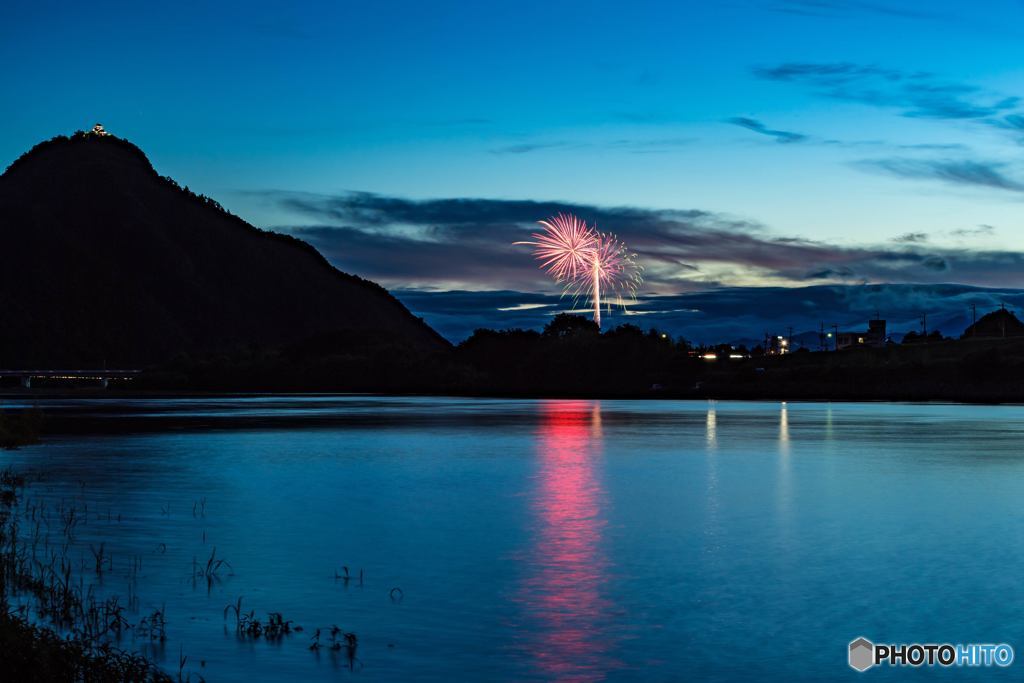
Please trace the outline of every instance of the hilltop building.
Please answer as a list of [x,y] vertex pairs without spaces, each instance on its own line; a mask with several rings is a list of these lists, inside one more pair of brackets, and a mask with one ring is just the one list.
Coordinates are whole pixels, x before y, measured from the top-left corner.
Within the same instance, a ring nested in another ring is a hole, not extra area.
[[858,347],[880,348],[885,346],[887,340],[885,319],[869,319],[867,331],[837,331],[835,345],[836,350]]
[[101,123],[96,123],[93,127],[90,132],[94,135],[101,136],[106,136],[110,135],[104,128]]
[[983,316],[966,329],[961,337],[962,339],[1019,337],[1024,336],[1024,325],[1011,311],[1001,308]]

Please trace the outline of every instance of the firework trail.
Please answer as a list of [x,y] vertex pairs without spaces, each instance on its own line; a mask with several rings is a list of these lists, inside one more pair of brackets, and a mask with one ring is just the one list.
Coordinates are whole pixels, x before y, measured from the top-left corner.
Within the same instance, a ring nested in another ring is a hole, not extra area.
[[582,298],[589,299],[593,306],[595,323],[600,327],[602,305],[610,309],[612,304],[624,306],[627,298],[633,300],[642,280],[642,270],[635,257],[615,235],[599,232],[574,215],[560,214],[539,223],[545,230],[533,234],[534,241],[514,243],[532,246],[542,269],[547,271],[563,289],[563,295],[568,294],[576,300]]

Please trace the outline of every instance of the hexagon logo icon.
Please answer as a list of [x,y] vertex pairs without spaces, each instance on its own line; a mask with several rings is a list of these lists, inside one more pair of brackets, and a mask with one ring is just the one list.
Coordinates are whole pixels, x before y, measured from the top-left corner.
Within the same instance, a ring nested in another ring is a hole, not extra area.
[[874,644],[861,636],[849,643],[849,647],[848,662],[850,667],[860,672],[865,671],[873,666],[874,662]]

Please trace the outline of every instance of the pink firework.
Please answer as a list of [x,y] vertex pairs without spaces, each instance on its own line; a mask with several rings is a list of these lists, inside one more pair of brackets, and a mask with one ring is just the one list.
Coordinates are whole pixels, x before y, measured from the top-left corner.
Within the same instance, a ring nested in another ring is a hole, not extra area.
[[599,235],[582,220],[574,216],[561,213],[548,220],[538,221],[545,231],[531,235],[535,241],[514,243],[533,246],[535,257],[541,261],[541,268],[548,271],[558,283],[563,284],[575,281],[582,272],[589,272],[592,255]]
[[595,321],[600,328],[602,304],[610,308],[611,304],[625,305],[625,298],[633,299],[642,280],[641,269],[635,257],[616,236],[598,231],[573,215],[559,214],[551,219],[539,222],[545,232],[532,234],[535,241],[515,243],[533,246],[536,258],[541,261],[541,268],[549,272],[564,289],[562,293],[572,295],[574,299],[587,298],[592,303]]

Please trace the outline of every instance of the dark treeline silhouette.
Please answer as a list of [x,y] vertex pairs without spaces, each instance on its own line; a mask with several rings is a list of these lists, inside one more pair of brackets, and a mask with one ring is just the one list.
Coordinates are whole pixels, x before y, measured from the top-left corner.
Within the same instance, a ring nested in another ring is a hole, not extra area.
[[474,394],[493,395],[639,395],[669,380],[679,388],[692,385],[703,366],[692,357],[690,345],[658,331],[624,325],[601,334],[594,323],[578,315],[562,314],[554,317],[542,332],[516,329],[498,331],[482,329],[454,348],[422,350],[385,335],[346,333],[324,334],[276,349],[242,348],[230,353],[193,356],[182,354],[167,363],[146,371],[132,386],[139,389],[258,391],[353,391]]
[[538,393],[552,395],[581,393],[612,394],[637,394],[671,383],[681,388],[693,384],[699,374],[700,366],[690,355],[691,347],[683,340],[675,341],[668,335],[653,329],[646,332],[633,325],[623,325],[601,334],[594,323],[578,315],[559,314],[541,332],[518,330],[495,331],[482,329],[477,331],[453,352],[454,361],[461,367],[469,368],[478,388],[510,394]]
[[[908,343],[817,352],[804,349],[782,355],[765,354],[759,346],[749,353],[729,345],[696,346],[661,331],[624,325],[602,332],[582,316],[564,314],[555,317],[542,331],[480,329],[456,347],[423,348],[390,334],[358,331],[328,332],[277,347],[241,346],[229,351],[200,354],[180,353],[170,360],[148,368],[135,381],[115,385],[108,391],[321,392],[358,392],[543,397],[689,398],[1024,401],[1024,337],[951,339],[936,332]],[[60,384],[39,379],[33,386],[37,389]]]
[[243,349],[235,353],[200,357],[180,356],[173,361],[143,374],[132,386],[138,390],[291,391],[347,391],[494,396],[676,398],[963,400],[978,401],[1024,401],[1024,338],[967,338],[954,340],[937,333],[910,343],[822,352],[803,350],[783,355],[765,355],[759,347],[749,353],[729,345],[696,346],[658,330],[625,325],[603,332],[581,315],[560,314],[541,331],[480,329],[456,347],[426,352],[417,351],[384,336],[324,335],[274,350]]
[[933,343],[945,341],[946,339],[939,330],[934,330],[927,334],[921,333],[911,330],[905,334],[900,343],[905,345],[912,344]]

